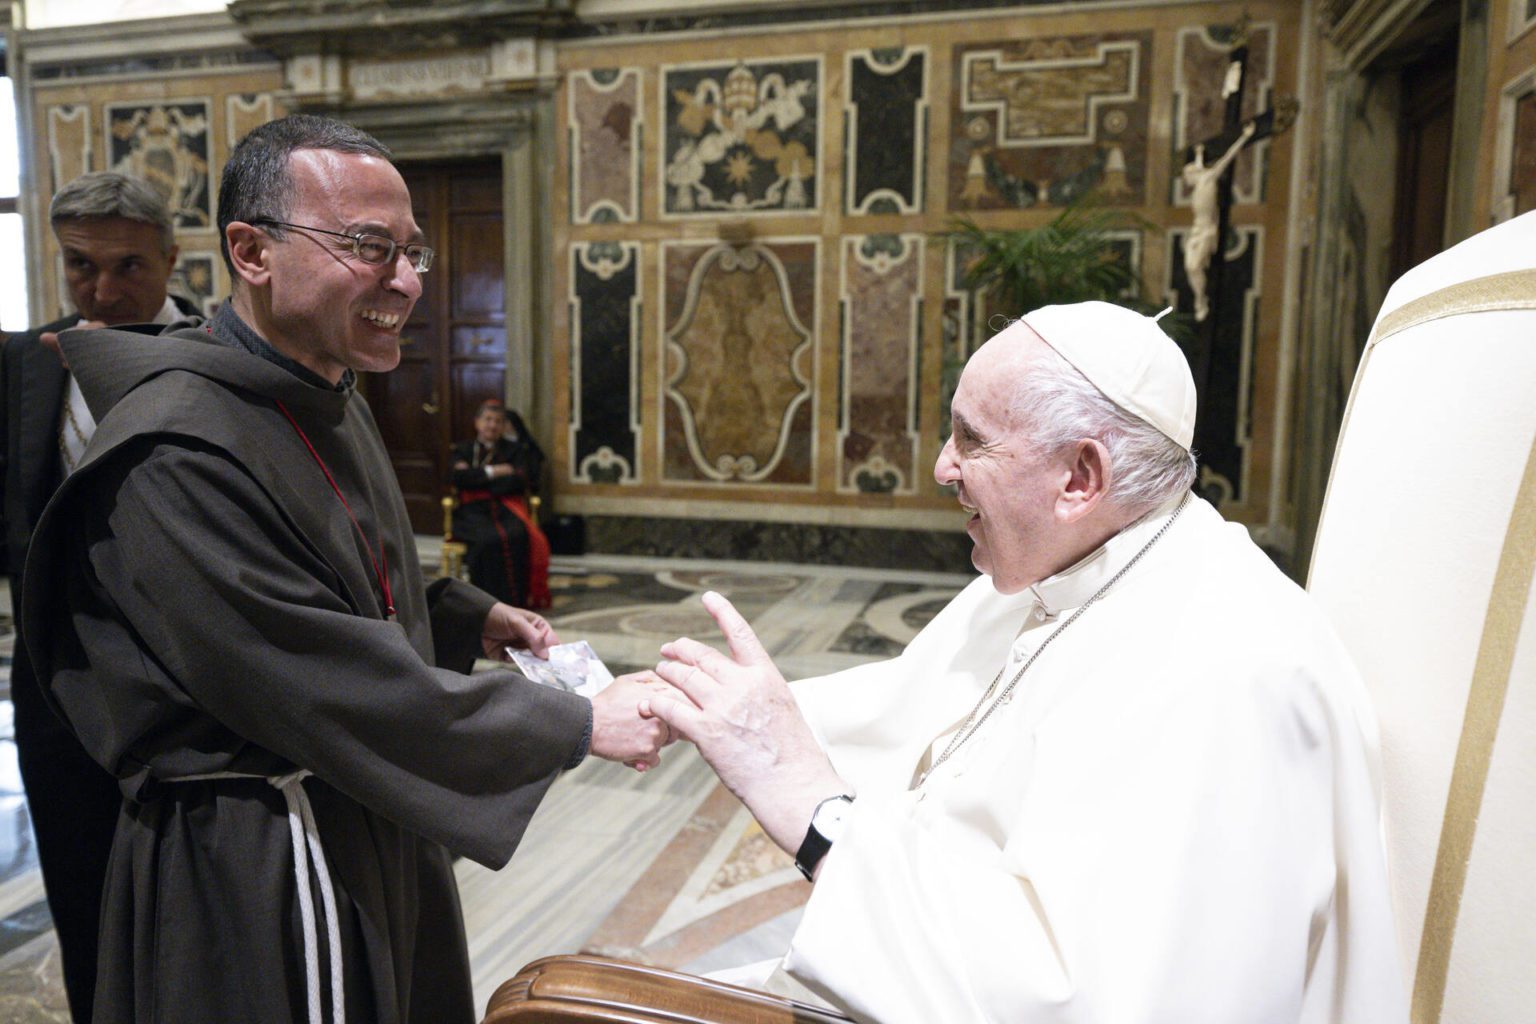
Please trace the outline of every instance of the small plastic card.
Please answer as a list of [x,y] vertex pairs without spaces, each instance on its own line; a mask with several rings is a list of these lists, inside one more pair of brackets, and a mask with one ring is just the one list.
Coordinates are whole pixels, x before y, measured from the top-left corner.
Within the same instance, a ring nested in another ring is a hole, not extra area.
[[524,675],[535,682],[576,693],[590,698],[611,683],[614,677],[585,640],[550,647],[548,659],[541,659],[524,650],[506,648],[510,657]]

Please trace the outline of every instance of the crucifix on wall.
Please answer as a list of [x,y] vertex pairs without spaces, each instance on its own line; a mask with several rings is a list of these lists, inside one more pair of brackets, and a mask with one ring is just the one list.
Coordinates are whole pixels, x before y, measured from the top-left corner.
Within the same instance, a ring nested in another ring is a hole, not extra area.
[[1224,108],[1222,128],[1217,134],[1188,146],[1181,155],[1180,178],[1189,191],[1193,222],[1182,240],[1182,267],[1189,292],[1197,334],[1189,351],[1202,411],[1196,431],[1196,447],[1212,456],[1232,446],[1237,414],[1235,395],[1213,394],[1213,385],[1222,391],[1237,383],[1214,371],[1215,364],[1229,362],[1243,347],[1242,303],[1224,302],[1223,271],[1227,261],[1230,213],[1233,202],[1233,166],[1244,149],[1284,131],[1294,122],[1298,104],[1287,98],[1249,118],[1242,117],[1249,57],[1246,17],[1234,27],[1221,92]]
[[1210,296],[1220,292],[1220,273],[1223,257],[1221,241],[1226,235],[1232,201],[1232,165],[1245,147],[1285,131],[1295,119],[1297,104],[1293,99],[1282,99],[1276,106],[1244,121],[1241,112],[1248,57],[1245,27],[1241,22],[1233,34],[1236,41],[1230,55],[1221,91],[1225,107],[1223,129],[1219,134],[1187,147],[1180,178],[1191,191],[1192,225],[1185,239],[1183,257],[1187,280],[1193,293],[1196,320],[1203,323],[1210,319]]

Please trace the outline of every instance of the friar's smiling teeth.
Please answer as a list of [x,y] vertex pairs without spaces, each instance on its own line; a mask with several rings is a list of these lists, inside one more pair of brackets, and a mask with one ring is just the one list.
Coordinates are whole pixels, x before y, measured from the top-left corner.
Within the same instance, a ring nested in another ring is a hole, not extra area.
[[399,322],[400,318],[399,314],[385,312],[377,310],[370,309],[362,312],[363,317],[375,323],[385,327],[393,327]]

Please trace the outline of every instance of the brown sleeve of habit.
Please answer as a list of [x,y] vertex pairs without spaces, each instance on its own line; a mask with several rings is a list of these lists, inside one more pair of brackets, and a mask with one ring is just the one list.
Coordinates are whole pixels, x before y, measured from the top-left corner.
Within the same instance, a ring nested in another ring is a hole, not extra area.
[[[160,779],[236,766],[275,755],[318,776],[359,803],[456,853],[496,868],[508,861],[546,788],[571,758],[590,723],[590,701],[499,671],[470,676],[426,663],[399,624],[359,614],[343,598],[335,569],[243,468],[222,451],[139,442],[139,450],[102,468],[71,504],[55,569],[66,575],[70,613],[57,628],[51,691],[94,758],[121,776],[143,768]],[[475,588],[444,586],[437,592],[446,664],[465,665],[467,620],[489,608]]]
[[492,607],[497,603],[494,597],[478,588],[454,579],[445,577],[432,581],[426,588],[437,666],[467,675],[472,670],[475,660],[484,655],[480,639],[483,624]]

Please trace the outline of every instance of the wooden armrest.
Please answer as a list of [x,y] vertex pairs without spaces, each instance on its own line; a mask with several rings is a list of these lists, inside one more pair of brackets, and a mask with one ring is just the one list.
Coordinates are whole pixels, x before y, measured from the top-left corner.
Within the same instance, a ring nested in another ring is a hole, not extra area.
[[766,993],[654,967],[590,955],[564,955],[535,960],[498,988],[490,1001],[482,1024],[850,1024],[851,1019],[838,1013]]

